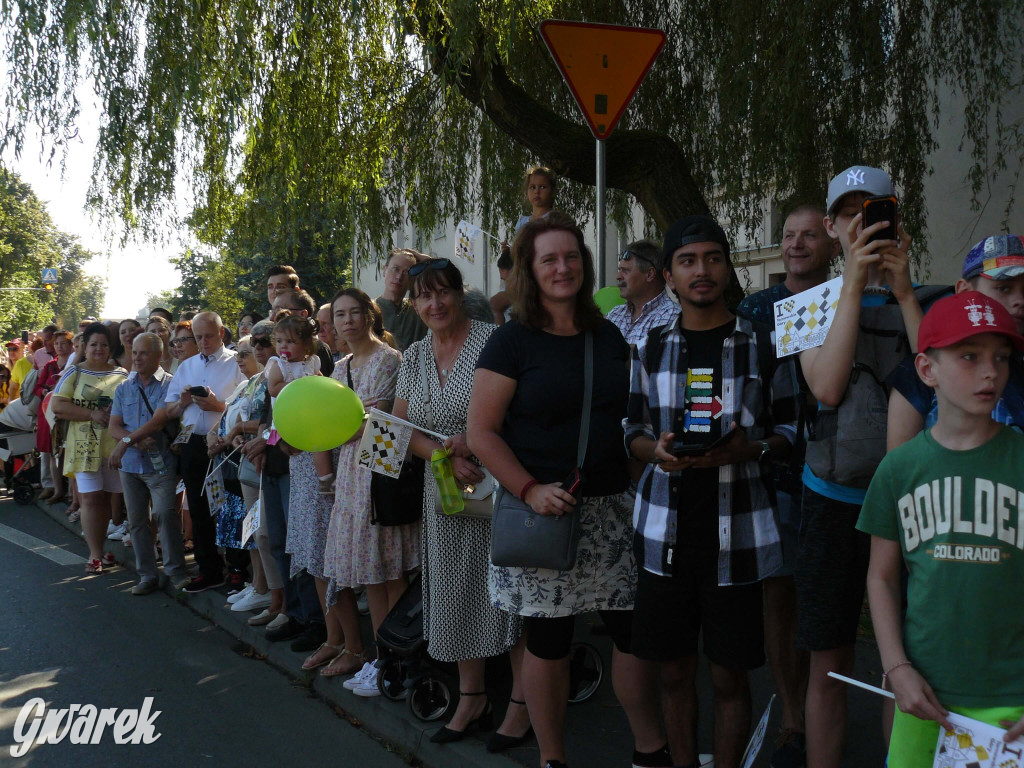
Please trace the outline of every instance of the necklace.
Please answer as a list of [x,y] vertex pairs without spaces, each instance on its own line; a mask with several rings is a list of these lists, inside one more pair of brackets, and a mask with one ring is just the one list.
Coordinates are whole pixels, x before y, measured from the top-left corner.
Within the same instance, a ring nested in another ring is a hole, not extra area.
[[458,356],[461,346],[461,345],[455,349],[453,353],[449,355],[447,361],[442,365],[435,355],[435,361],[437,362],[442,378],[447,379]]

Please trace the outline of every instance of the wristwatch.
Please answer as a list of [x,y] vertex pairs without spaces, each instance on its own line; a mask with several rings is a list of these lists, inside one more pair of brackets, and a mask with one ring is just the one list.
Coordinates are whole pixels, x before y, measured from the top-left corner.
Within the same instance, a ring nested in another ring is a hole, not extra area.
[[121,437],[121,442],[127,446],[131,446],[132,445],[132,441],[131,436],[127,435],[122,438]]
[[761,440],[760,442],[762,449],[760,454],[758,458],[758,462],[763,459],[769,454],[771,449],[769,443],[765,440]]
[[268,429],[265,429],[262,433],[262,438],[265,440],[269,440],[271,435],[271,431],[268,427]]

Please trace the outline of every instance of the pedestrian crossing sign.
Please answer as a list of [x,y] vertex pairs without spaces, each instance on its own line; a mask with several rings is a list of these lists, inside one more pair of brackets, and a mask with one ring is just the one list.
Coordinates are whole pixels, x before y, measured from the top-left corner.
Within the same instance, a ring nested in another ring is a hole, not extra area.
[[41,272],[41,282],[51,284],[57,282],[58,276],[58,270],[55,268],[44,268]]

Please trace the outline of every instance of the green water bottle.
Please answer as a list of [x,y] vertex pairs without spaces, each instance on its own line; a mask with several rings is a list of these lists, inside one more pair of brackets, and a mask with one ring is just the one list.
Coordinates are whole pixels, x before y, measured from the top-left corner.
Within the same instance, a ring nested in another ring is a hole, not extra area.
[[431,471],[435,479],[440,497],[443,512],[447,515],[456,514],[463,511],[465,506],[460,485],[455,478],[451,462],[445,449],[441,448],[433,451],[431,458]]

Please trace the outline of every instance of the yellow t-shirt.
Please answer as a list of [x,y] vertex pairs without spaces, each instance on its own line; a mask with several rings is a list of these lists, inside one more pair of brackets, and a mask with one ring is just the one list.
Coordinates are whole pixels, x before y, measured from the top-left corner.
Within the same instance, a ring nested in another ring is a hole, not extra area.
[[[116,443],[106,428],[91,420],[69,422],[65,450],[64,474],[69,477],[79,472],[94,472],[100,470],[103,463],[111,454]],[[77,369],[66,377],[53,396],[71,400],[74,404],[91,410],[109,408],[118,385],[126,379],[127,372],[120,367],[111,371],[99,372]]]
[[32,361],[26,357],[21,357],[13,366],[11,370],[11,382],[17,384],[20,391],[20,386],[33,368]]

